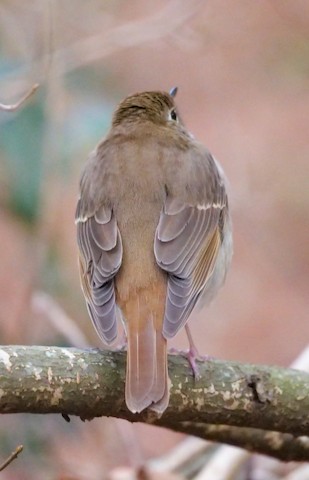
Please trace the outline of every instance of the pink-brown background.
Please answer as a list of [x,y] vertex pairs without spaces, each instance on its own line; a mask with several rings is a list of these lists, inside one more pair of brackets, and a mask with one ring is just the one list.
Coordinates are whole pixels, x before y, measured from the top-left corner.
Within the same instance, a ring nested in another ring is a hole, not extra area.
[[[106,131],[112,110],[123,97],[135,91],[179,87],[177,103],[189,131],[206,144],[223,166],[228,178],[234,235],[234,259],[225,286],[210,307],[192,316],[191,327],[200,351],[220,358],[288,366],[308,343],[309,331],[308,311],[309,249],[309,4],[304,0],[285,1],[273,0],[228,0],[155,2],[125,1],[106,2],[77,0],[42,2],[0,2],[0,58],[1,102],[13,102],[34,82],[39,81],[41,89],[22,111],[16,113],[0,112],[0,343],[73,345],[74,329],[69,321],[60,328],[47,312],[33,308],[33,293],[41,291],[47,292],[76,324],[90,345],[101,346],[87,315],[79,285],[76,257],[74,214],[79,175],[88,153]],[[27,445],[24,453],[2,474],[5,479],[32,479],[47,478],[103,479],[112,468],[162,454],[182,437],[163,430],[102,418],[83,425],[77,418],[67,425],[60,417],[16,416],[0,419],[0,457],[5,457],[19,442]],[[186,347],[185,335],[181,332],[171,344]],[[29,188],[33,177],[36,185]]]

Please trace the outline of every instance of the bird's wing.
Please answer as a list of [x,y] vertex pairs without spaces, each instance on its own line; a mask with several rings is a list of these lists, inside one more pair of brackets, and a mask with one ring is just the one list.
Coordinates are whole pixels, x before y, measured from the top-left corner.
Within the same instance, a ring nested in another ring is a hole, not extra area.
[[103,205],[96,209],[94,213],[90,210],[88,215],[82,197],[78,202],[76,212],[77,236],[79,251],[79,258],[80,274],[82,287],[86,300],[89,313],[99,335],[105,342],[110,343],[117,337],[117,327],[116,314],[117,308],[115,303],[114,278],[121,265],[122,257],[122,244],[120,235],[115,217],[111,208]]
[[166,338],[173,337],[186,322],[192,310],[213,272],[222,240],[222,233],[227,199],[223,180],[217,175],[216,184],[210,189],[204,188],[202,195],[203,200],[195,202],[188,198],[188,202],[168,195],[161,213],[155,236],[154,249],[156,260],[159,266],[168,273],[167,297],[163,327],[163,333]]

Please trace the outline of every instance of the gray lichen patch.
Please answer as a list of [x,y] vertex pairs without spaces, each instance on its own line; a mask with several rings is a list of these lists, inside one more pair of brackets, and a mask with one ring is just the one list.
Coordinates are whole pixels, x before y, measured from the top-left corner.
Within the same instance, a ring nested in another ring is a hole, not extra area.
[[73,352],[66,348],[62,348],[61,351],[61,352],[64,356],[68,357],[69,361],[69,365],[72,367],[73,367],[76,360],[76,356]]
[[33,374],[36,380],[41,380],[42,376],[41,378],[41,374],[43,370],[43,369],[39,367],[33,367]]
[[5,368],[9,371],[11,371],[12,364],[10,360],[10,354],[5,351],[6,350],[0,349],[0,362],[2,362],[5,366]]
[[59,405],[61,399],[62,401],[63,397],[63,388],[61,387],[59,387],[55,389],[52,396],[51,401],[50,400],[51,405]]
[[48,367],[47,373],[48,381],[51,385],[53,378],[53,372],[51,367]]
[[239,379],[231,383],[231,388],[233,392],[240,392],[241,390],[241,386],[242,388],[243,380],[241,379]]
[[83,370],[87,370],[87,369],[89,365],[85,360],[84,358],[78,358],[77,363],[81,369],[82,368]]

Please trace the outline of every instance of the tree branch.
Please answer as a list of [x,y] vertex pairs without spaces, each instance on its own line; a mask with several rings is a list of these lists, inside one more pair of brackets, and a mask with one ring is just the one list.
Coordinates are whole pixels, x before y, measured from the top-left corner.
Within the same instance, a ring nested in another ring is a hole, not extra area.
[[272,431],[267,431],[259,429],[242,427],[236,427],[225,425],[214,425],[198,423],[184,422],[180,422],[177,426],[177,431],[200,437],[205,439],[228,444],[234,446],[241,447],[251,452],[257,452],[261,454],[270,455],[282,461],[309,461],[309,437],[305,436],[296,437],[291,434]]
[[16,447],[16,448],[10,455],[0,466],[0,471],[2,471],[14,460],[18,457],[19,453],[21,453],[23,449],[23,445],[20,445]]
[[296,437],[307,435],[309,423],[309,374],[297,370],[240,364],[234,362],[208,361],[199,364],[201,379],[195,382],[186,360],[180,356],[169,356],[169,369],[171,380],[171,394],[170,405],[162,417],[158,419],[151,410],[135,415],[127,410],[124,400],[125,353],[94,350],[82,350],[73,348],[45,347],[3,346],[0,350],[0,413],[56,413],[79,416],[84,420],[102,416],[111,416],[126,419],[133,422],[146,422],[197,435],[203,438],[229,443],[287,460],[309,460],[309,439]]
[[31,88],[19,101],[13,104],[6,104],[0,103],[0,110],[8,111],[13,112],[19,109],[35,92],[38,88],[39,86],[38,82],[31,87]]

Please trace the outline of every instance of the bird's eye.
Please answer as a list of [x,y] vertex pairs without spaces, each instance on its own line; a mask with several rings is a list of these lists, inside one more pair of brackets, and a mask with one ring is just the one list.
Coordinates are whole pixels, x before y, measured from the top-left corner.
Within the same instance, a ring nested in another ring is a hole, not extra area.
[[174,121],[177,121],[178,117],[177,118],[177,114],[175,110],[176,109],[172,109],[170,112],[170,119]]

